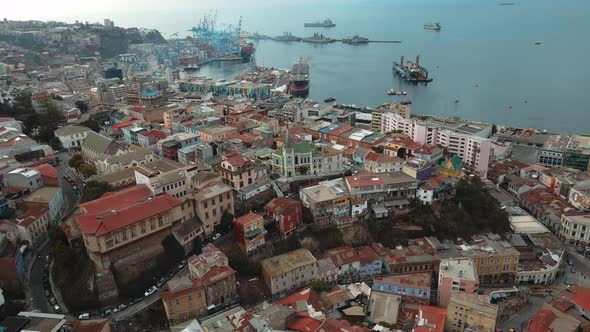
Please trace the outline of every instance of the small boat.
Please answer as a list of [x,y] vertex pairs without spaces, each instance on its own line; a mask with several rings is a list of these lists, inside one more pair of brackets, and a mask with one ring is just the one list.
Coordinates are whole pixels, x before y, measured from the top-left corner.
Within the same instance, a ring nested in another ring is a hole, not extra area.
[[324,100],[324,102],[328,103],[333,102],[337,99],[336,98],[332,96],[329,97]]
[[387,94],[391,96],[403,95],[407,95],[407,91],[403,90],[399,90],[389,89],[391,90],[387,91]]
[[408,99],[406,99],[402,101],[399,103],[402,105],[408,105],[412,104],[412,101]]
[[459,103],[460,100],[458,100],[460,99],[456,97],[454,101],[455,103]]
[[428,30],[439,31],[441,30],[441,26],[440,23],[433,23],[431,24],[426,24],[424,25],[424,29]]
[[534,45],[541,45],[541,42],[535,42]]

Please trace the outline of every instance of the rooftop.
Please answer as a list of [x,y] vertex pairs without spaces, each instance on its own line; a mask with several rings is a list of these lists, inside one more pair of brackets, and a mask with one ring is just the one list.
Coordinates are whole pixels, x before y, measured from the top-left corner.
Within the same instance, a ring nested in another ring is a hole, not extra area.
[[39,202],[48,203],[54,198],[57,193],[61,191],[61,187],[43,187],[36,190],[28,195],[24,197],[24,201],[33,202]]
[[257,221],[262,220],[263,216],[252,212],[250,212],[250,213],[234,219],[234,223],[242,226],[246,226],[252,223]]
[[461,280],[478,280],[476,269],[472,260],[470,259],[448,259],[446,260],[441,260],[439,273],[442,278],[446,277],[451,278],[454,280],[460,279]]
[[[415,288],[419,288],[430,289],[432,282],[432,273],[415,273],[413,274],[400,275],[388,276],[376,276],[372,279],[374,283],[380,283],[392,285],[398,285],[411,287]],[[373,288],[376,289],[374,284]]]
[[353,248],[354,247],[346,247],[346,246],[328,250],[325,254],[331,257],[337,267],[340,267],[346,264],[350,264],[355,262],[359,262],[364,265],[370,264],[381,259],[379,257],[371,247],[366,246]]
[[272,277],[279,276],[283,274],[298,268],[312,264],[316,263],[316,260],[309,250],[305,249],[299,249],[277,256],[272,257],[266,259],[261,262],[262,268],[268,275]]

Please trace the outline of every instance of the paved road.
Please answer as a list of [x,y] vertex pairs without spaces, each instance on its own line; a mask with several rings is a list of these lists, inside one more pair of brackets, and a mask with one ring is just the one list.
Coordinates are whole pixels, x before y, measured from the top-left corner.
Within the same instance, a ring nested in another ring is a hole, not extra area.
[[517,313],[509,320],[504,324],[503,329],[505,331],[509,331],[512,327],[518,332],[522,331],[522,330],[530,320],[543,305],[545,303],[549,303],[552,299],[551,295],[546,297],[530,297],[531,303],[525,307]]
[[48,300],[48,299],[45,295],[45,288],[43,284],[43,280],[44,266],[46,263],[46,256],[49,252],[49,245],[46,245],[40,253],[39,251],[39,257],[37,257],[33,266],[32,267],[30,277],[30,284],[31,296],[33,301],[33,305],[34,309],[40,310],[46,313],[53,313],[54,311]]

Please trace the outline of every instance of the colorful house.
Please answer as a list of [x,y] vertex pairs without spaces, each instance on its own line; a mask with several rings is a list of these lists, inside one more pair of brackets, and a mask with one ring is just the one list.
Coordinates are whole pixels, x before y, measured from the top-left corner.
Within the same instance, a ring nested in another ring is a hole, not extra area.
[[264,208],[266,216],[275,221],[282,236],[287,236],[296,229],[302,218],[302,203],[296,200],[291,198],[280,197],[282,198],[276,198],[269,202]]
[[463,163],[460,157],[455,155],[451,158],[447,160],[441,162],[440,167],[440,175],[452,178],[458,178],[462,175]]
[[252,212],[249,213],[234,220],[234,230],[235,238],[241,248],[246,254],[250,254],[259,247],[263,246],[265,243],[265,237],[266,231],[264,227],[263,216]]

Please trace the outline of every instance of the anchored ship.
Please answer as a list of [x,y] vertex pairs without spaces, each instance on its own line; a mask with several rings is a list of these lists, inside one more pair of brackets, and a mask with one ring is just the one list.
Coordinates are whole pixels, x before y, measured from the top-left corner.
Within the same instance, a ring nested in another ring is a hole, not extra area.
[[292,77],[290,83],[289,88],[291,95],[299,97],[306,97],[309,92],[309,66],[306,61],[300,58],[293,66],[291,73]]
[[326,37],[322,34],[317,33],[313,33],[315,34],[311,37],[303,38],[302,40],[303,42],[318,43],[330,43],[335,42],[335,39],[330,38]]
[[439,31],[441,30],[441,26],[440,23],[433,23],[431,24],[426,24],[424,25],[424,29],[430,30]]
[[399,63],[395,62],[393,64],[393,71],[401,78],[409,82],[414,83],[424,82],[425,83],[431,82],[433,79],[428,77],[428,70],[420,65],[420,56],[418,55],[415,62],[408,61],[407,64],[404,64],[404,57],[402,56]]
[[310,23],[304,23],[304,27],[335,27],[336,25],[328,18],[327,17],[324,21],[320,22],[319,21]]
[[255,50],[253,43],[243,43],[245,44],[241,45],[240,51],[240,55],[244,61],[249,61],[252,56]]
[[365,37],[361,37],[358,35],[354,35],[354,36],[343,39],[342,42],[345,43],[353,44],[368,43],[369,41],[369,39]]
[[405,95],[403,96],[407,95],[407,91],[403,90],[398,90],[390,89],[387,93],[388,95],[392,96]]
[[292,41],[301,41],[302,38],[300,37],[293,36],[290,32],[286,32],[281,36],[272,37],[271,39],[275,41],[291,42]]

